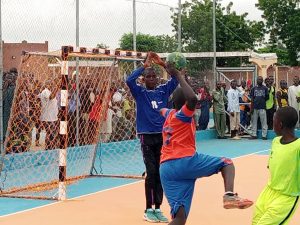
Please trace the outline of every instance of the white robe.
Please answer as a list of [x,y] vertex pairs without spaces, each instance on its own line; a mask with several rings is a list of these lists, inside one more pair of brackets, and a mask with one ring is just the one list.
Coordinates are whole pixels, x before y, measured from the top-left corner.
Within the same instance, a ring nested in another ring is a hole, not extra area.
[[[297,86],[293,85],[288,88],[288,100],[289,106],[293,107],[294,108],[295,108],[298,113],[299,116],[299,112],[300,106],[299,108],[300,103],[298,103],[296,97],[300,97],[300,85]],[[299,127],[299,120],[296,126],[297,127]]]
[[297,110],[298,112],[299,110],[299,103],[297,101],[296,97],[300,97],[300,85],[296,86],[293,85],[288,88],[288,100],[289,106],[291,106]]

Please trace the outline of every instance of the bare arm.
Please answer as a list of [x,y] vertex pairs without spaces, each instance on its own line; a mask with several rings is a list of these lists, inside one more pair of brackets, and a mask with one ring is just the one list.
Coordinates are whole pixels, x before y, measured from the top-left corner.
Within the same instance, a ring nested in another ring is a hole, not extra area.
[[169,74],[173,74],[177,79],[183,91],[186,101],[187,108],[192,111],[196,109],[195,108],[197,103],[197,97],[194,92],[193,90],[187,82],[185,78],[185,71],[183,70],[179,71],[175,69],[175,66],[171,64],[167,64],[167,68],[166,68]]
[[282,106],[281,101],[282,95],[281,97],[281,92],[279,91],[277,91],[276,96],[276,98],[278,102],[278,105],[281,109]]
[[55,98],[57,93],[59,90],[59,88],[58,87],[54,87],[53,90],[52,92],[51,90],[51,94],[49,98],[51,100]]

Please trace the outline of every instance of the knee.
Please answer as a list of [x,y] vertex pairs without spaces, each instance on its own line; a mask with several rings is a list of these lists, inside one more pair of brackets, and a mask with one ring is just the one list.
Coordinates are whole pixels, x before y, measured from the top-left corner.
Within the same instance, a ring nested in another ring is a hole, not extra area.
[[183,206],[181,206],[173,219],[172,223],[173,222],[177,221],[176,222],[176,224],[185,225],[186,221],[186,217],[185,210]]
[[234,167],[233,161],[231,159],[227,158],[222,158],[223,163],[224,161],[225,166],[233,166]]

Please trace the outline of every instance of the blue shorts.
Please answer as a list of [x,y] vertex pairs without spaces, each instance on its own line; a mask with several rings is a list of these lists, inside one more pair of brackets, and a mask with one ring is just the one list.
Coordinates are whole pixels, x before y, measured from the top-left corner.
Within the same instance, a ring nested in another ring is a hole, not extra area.
[[160,177],[164,192],[171,208],[171,215],[173,219],[181,206],[183,206],[185,211],[186,217],[187,218],[190,210],[194,189],[195,182],[197,178],[206,177],[210,176],[219,172],[223,167],[232,163],[233,162],[229,159],[221,157],[217,157],[196,153],[191,157],[187,157],[168,161],[164,162],[160,165]]

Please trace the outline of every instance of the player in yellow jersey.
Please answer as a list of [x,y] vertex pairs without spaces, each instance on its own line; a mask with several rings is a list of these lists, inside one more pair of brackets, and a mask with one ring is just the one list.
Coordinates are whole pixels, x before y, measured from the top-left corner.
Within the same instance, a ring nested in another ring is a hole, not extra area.
[[267,185],[261,193],[256,203],[255,208],[254,216],[252,221],[252,225],[287,225],[299,204],[300,186],[300,140],[294,135],[294,130],[298,120],[298,113],[293,107],[287,106],[288,107],[279,108],[274,117],[273,127],[275,132],[278,137],[274,138],[271,149],[268,166],[270,174],[270,177]]

